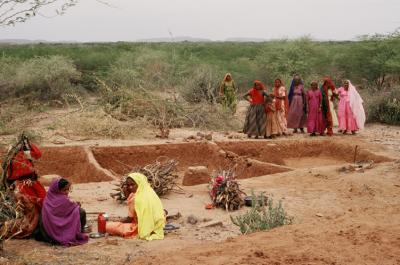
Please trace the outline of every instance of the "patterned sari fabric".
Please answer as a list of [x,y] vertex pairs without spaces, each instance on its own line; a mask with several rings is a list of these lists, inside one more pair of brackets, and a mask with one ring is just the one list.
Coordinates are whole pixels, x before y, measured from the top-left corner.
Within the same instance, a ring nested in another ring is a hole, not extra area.
[[[223,97],[222,102],[223,106],[225,109],[229,109],[233,112],[236,112],[237,101],[236,94],[236,86],[234,81],[230,73],[227,73],[224,78],[220,86],[220,93]],[[230,81],[227,80],[227,77],[231,77]]]
[[336,113],[334,108],[333,97],[336,93],[336,89],[333,82],[330,78],[325,78],[323,84],[320,89],[322,96],[322,109],[324,117],[326,122],[327,132],[328,135],[331,136],[333,135],[333,128],[334,126],[338,126],[338,121]]
[[[287,131],[287,119],[289,107],[289,103],[286,91],[286,89],[283,85],[279,87],[275,87],[274,90],[274,94],[276,102],[276,111],[275,113],[276,119],[278,123],[278,132],[279,134],[286,133]],[[283,97],[285,99],[279,99]]]
[[11,220],[7,221],[1,226],[0,230],[0,234],[2,237],[7,239],[12,238],[22,239],[31,236],[38,224],[40,215],[40,206],[37,202],[37,200],[33,200],[28,196],[24,194],[20,193],[15,193],[15,200],[17,204],[17,209],[19,213],[18,218]]
[[[264,98],[266,95],[264,91],[264,85],[259,81],[255,81],[255,86],[247,92],[250,97],[250,105],[247,111],[243,132],[247,134],[249,137],[254,136],[265,136],[266,128],[266,116],[264,102]],[[262,90],[258,90],[255,88],[257,83],[261,88],[262,86]]]

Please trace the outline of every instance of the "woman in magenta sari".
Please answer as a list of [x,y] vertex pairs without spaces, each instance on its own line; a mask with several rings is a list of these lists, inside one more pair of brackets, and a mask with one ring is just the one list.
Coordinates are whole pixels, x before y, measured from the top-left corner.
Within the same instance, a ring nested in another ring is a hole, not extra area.
[[315,80],[311,84],[311,88],[307,92],[308,115],[307,126],[307,130],[310,136],[316,136],[316,133],[320,134],[321,136],[324,135],[325,127],[326,127],[326,123],[323,116],[322,107],[322,93],[318,88],[318,84]]
[[86,221],[86,214],[81,208],[79,203],[72,202],[68,197],[72,185],[65,179],[61,178],[57,178],[52,181],[44,201],[39,230],[40,240],[62,245],[67,246],[71,246],[84,244],[88,242],[88,236],[81,232],[82,231]]
[[354,135],[357,130],[364,128],[366,118],[365,113],[363,106],[363,101],[356,89],[348,79],[343,82],[343,86],[338,89],[339,98],[340,98],[338,109],[339,125],[339,129],[345,134],[350,130]]
[[293,133],[297,133],[299,128],[303,134],[304,132],[304,128],[306,124],[307,120],[306,111],[306,98],[303,86],[303,83],[299,75],[295,75],[290,87],[288,99],[289,99],[289,110],[288,114],[287,127],[294,129]]

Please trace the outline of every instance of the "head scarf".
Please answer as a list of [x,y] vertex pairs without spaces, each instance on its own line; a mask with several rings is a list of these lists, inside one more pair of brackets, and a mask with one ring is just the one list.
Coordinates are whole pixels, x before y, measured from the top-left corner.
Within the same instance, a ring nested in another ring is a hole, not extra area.
[[224,77],[223,81],[228,82],[227,79],[228,76],[231,77],[231,82],[233,78],[232,77],[231,73],[226,73],[225,77]]
[[148,182],[146,176],[140,173],[133,173],[128,175],[128,178],[132,179],[136,183],[138,187],[135,196],[135,209],[138,221],[138,237],[149,241],[157,239],[164,239],[164,233],[165,219],[163,207],[161,201]]
[[259,85],[261,88],[261,90],[265,90],[265,86],[264,85],[261,81],[257,80],[255,80],[253,86],[254,89],[258,89],[256,87],[256,85]]
[[58,184],[61,178],[55,178],[52,182],[45,198],[42,210],[42,219],[43,227],[49,237],[61,244],[66,246],[75,245],[80,245],[88,242],[88,238],[85,234],[81,233],[80,208],[79,205],[69,200],[68,196],[60,191],[58,187]]
[[326,77],[323,79],[323,83],[320,88],[320,89],[322,96],[322,110],[324,115],[327,120],[328,125],[329,127],[327,128],[332,128],[333,126],[332,116],[330,111],[329,104],[329,95],[328,91],[330,88],[333,92],[336,89],[334,84],[330,77]]
[[350,102],[350,106],[358,127],[359,129],[363,129],[364,127],[365,122],[366,118],[365,112],[363,106],[363,101],[360,95],[353,84],[348,79],[349,86],[348,93]]
[[[291,82],[290,88],[289,91],[288,99],[289,101],[289,105],[291,104],[293,97],[295,85],[294,82],[294,77]],[[300,81],[299,85],[303,85],[303,82],[301,78],[300,77]]]

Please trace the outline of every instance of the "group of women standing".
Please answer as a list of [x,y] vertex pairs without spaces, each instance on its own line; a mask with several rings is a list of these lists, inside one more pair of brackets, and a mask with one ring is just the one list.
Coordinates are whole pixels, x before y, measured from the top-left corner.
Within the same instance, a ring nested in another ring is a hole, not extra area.
[[[324,78],[321,87],[318,87],[318,81],[311,81],[308,91],[305,89],[304,84],[299,75],[295,75],[291,83],[290,88],[288,93],[281,79],[275,79],[273,93],[268,93],[264,85],[261,81],[256,80],[252,88],[245,94],[244,98],[250,102],[246,117],[243,131],[250,137],[254,136],[256,137],[273,138],[280,135],[288,135],[288,129],[293,129],[293,133],[304,133],[305,126],[310,136],[323,135],[333,136],[333,127],[339,127],[338,132],[345,134],[350,133],[354,134],[360,129],[364,129],[365,117],[365,112],[363,106],[363,101],[356,89],[349,80],[344,80],[342,86],[336,90],[334,82],[329,78]],[[337,114],[335,108],[335,100],[339,100],[338,101]],[[228,74],[230,82],[234,84],[232,76]]]

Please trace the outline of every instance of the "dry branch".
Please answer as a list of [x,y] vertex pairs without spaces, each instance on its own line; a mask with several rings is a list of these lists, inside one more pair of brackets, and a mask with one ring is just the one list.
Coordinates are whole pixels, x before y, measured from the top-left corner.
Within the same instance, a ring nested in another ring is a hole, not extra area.
[[[162,196],[172,191],[176,192],[180,192],[181,188],[177,185],[176,181],[178,177],[176,174],[176,170],[178,163],[176,160],[167,160],[164,162],[160,162],[158,159],[156,162],[147,165],[143,167],[137,167],[130,171],[131,173],[136,172],[141,173],[146,176],[151,187],[153,188],[157,195]],[[120,202],[124,201],[127,199],[123,191],[125,186],[126,181],[126,177],[123,177],[120,182],[120,183],[116,185],[116,192],[109,195],[113,198]]]
[[210,186],[210,196],[212,200],[215,207],[222,208],[229,211],[237,210],[241,208],[244,204],[244,198],[245,194],[240,188],[239,184],[235,178],[235,174],[233,170],[229,170],[227,171],[223,171],[219,173],[211,179]]

